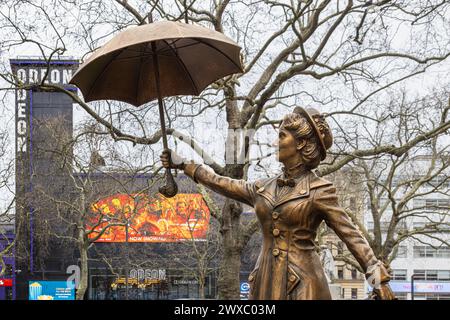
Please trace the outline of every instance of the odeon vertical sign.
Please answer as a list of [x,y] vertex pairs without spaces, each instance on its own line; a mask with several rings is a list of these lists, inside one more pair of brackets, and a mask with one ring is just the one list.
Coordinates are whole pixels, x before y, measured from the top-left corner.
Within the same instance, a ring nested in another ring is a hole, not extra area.
[[[77,89],[68,83],[79,65],[78,60],[64,58],[48,62],[44,60],[31,58],[10,59],[11,70],[18,84],[15,93],[15,124],[16,180],[16,232],[21,235],[21,242],[16,244],[16,261],[18,256],[23,257],[23,263],[26,263],[30,272],[34,271],[34,262],[33,255],[34,249],[33,232],[33,222],[32,205],[26,200],[33,190],[32,182],[33,168],[33,125],[36,126],[33,114],[33,98],[40,89],[27,90],[21,89],[22,85],[39,84],[44,79],[43,84],[49,84],[60,85],[66,89],[74,91]],[[56,92],[39,92],[40,96],[45,95],[53,96]]]
[[[12,59],[10,62],[12,71],[18,82],[25,85],[39,83],[45,78],[44,84],[53,84],[65,86],[69,89],[74,90],[74,88],[68,84],[73,74],[78,67],[79,63],[77,60],[53,60],[48,65],[47,61],[36,59]],[[29,151],[30,136],[32,123],[30,118],[32,103],[30,91],[22,89],[16,89],[16,152],[17,156],[21,156]]]

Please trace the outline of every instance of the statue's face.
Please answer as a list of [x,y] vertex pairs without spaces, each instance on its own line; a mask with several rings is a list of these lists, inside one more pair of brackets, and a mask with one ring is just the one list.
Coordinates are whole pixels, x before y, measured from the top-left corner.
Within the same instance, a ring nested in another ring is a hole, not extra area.
[[295,138],[291,132],[287,130],[282,127],[280,127],[278,138],[275,142],[274,145],[277,149],[276,153],[278,161],[283,163],[289,159],[296,157],[298,152],[297,147],[297,142]]

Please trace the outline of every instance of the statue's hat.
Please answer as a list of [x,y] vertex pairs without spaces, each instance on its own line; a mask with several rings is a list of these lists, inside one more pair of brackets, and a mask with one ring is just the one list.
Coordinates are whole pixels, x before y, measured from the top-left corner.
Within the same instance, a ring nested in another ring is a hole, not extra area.
[[313,129],[314,132],[319,141],[319,143],[321,154],[321,160],[325,160],[327,151],[332,145],[333,139],[331,131],[328,125],[324,119],[322,114],[317,110],[313,108],[307,108],[305,109],[301,107],[295,107],[294,112],[301,115],[306,119]]

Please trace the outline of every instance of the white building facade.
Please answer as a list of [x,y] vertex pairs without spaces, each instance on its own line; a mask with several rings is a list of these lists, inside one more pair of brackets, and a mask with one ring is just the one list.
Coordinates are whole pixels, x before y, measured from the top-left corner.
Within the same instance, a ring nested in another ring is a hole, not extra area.
[[[402,219],[396,231],[397,239],[403,234],[410,234],[397,247],[397,254],[390,264],[392,271],[392,278],[390,285],[397,297],[406,300],[450,300],[450,202],[449,189],[450,185],[449,170],[445,169],[422,186],[416,191],[416,196],[408,203],[404,214],[408,218]],[[426,172],[428,157],[422,157],[413,161],[396,180],[409,179],[413,175],[420,177],[416,172]],[[384,241],[392,215],[392,210],[387,209],[383,216],[381,223],[381,229]],[[369,233],[373,234],[374,222],[368,206],[366,216],[365,223]],[[399,202],[408,190],[395,194],[395,200]],[[366,283],[366,293],[371,290]],[[386,199],[381,199],[381,203],[391,200]]]

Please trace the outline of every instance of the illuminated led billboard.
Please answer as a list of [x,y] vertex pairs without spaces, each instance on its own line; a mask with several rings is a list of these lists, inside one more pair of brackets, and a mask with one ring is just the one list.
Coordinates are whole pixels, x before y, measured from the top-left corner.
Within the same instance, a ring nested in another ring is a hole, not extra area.
[[111,196],[104,198],[93,204],[89,217],[87,228],[93,231],[89,234],[89,238],[99,242],[174,242],[190,240],[205,240],[209,222],[210,212],[201,194],[178,194],[172,198],[166,198],[160,195],[154,198],[144,194],[116,194]]

